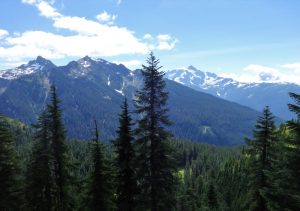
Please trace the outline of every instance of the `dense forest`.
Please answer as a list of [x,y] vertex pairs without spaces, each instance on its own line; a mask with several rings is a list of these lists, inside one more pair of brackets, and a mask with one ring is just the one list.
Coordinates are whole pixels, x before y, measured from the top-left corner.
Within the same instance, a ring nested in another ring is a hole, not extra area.
[[291,97],[296,103],[287,105],[297,118],[276,126],[270,109],[267,105],[258,118],[251,137],[246,138],[245,145],[238,147],[217,147],[212,145],[177,139],[165,129],[170,123],[167,104],[168,94],[165,89],[164,73],[160,71],[159,61],[151,53],[142,71],[144,82],[143,88],[137,92],[134,100],[135,111],[129,110],[127,99],[124,100],[119,118],[119,126],[116,130],[117,138],[109,143],[104,143],[98,138],[101,130],[96,122],[101,120],[94,119],[90,140],[71,140],[66,137],[66,132],[62,119],[61,100],[57,94],[55,86],[51,86],[51,100],[34,125],[29,126],[3,116],[0,117],[0,210],[115,210],[124,211],[141,210],[162,211],[175,210],[182,211],[215,210],[241,211],[246,210],[260,211],[269,210],[285,210],[296,211],[300,209],[300,94],[290,93]]

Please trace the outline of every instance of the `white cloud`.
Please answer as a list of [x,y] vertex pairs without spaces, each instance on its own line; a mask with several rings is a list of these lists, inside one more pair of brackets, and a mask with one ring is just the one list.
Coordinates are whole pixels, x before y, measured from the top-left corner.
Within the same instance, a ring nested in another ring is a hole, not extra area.
[[174,48],[176,43],[179,41],[175,38],[172,38],[170,35],[166,34],[161,34],[157,36],[158,42],[158,44],[157,49],[162,50],[170,50]]
[[247,71],[259,81],[267,81],[271,82],[274,81],[278,81],[280,77],[280,74],[278,70],[273,68],[260,65],[251,64],[244,68],[245,71]]
[[110,25],[112,25],[117,17],[117,15],[113,15],[108,13],[105,11],[101,13],[96,16],[96,18],[99,22],[106,23]]
[[22,4],[23,3],[35,6],[39,11],[41,16],[48,18],[62,17],[60,16],[62,16],[55,8],[50,5],[53,5],[55,2],[55,0],[22,0]]
[[288,64],[282,65],[283,68],[290,69],[294,71],[296,73],[300,73],[300,63],[291,63],[293,64]]
[[122,2],[122,0],[117,0],[117,5],[120,5]]
[[[38,55],[42,55],[42,56],[50,59],[63,58],[63,54],[56,50],[54,46],[51,47],[51,43],[55,42],[56,40],[52,37],[50,33],[40,32],[26,32],[20,36],[22,37],[10,38],[6,39],[7,43],[12,47],[0,47],[0,59],[4,59],[5,61],[14,62],[30,58],[34,58]],[[59,43],[56,44],[59,45]]]
[[56,11],[56,9],[51,6],[47,2],[41,1],[43,2],[38,3],[36,6],[40,12],[40,15],[46,17],[46,18],[50,18],[61,17],[62,15]]
[[20,36],[22,34],[19,32],[13,32],[13,35],[16,36]]
[[278,74],[278,70],[275,69],[275,68],[259,65],[253,64],[251,64],[247,66],[243,69],[249,72],[257,74],[264,73]]
[[218,74],[222,77],[229,78],[231,78],[237,81],[241,82],[250,83],[261,82],[259,78],[259,76],[245,72],[241,73],[243,74],[231,73],[222,73]]
[[64,16],[66,17],[56,18],[54,21],[53,25],[55,28],[64,29],[78,33],[80,35],[92,36],[95,35],[102,33],[107,33],[112,27],[107,26],[102,24],[100,24],[94,21],[88,20],[82,17],[72,17]]
[[171,40],[171,36],[167,34],[161,34],[157,36],[157,38],[158,40],[164,42],[162,41],[167,41]]
[[131,60],[127,61],[114,61],[113,63],[119,64],[123,64],[125,66],[129,69],[133,69],[140,68],[142,66],[142,62],[138,60]]
[[175,39],[174,41],[170,42],[165,42],[167,41],[161,42],[160,41],[157,47],[158,50],[172,50],[175,46],[177,42]]
[[[150,35],[153,39],[149,40],[139,39],[134,32],[124,27],[120,27],[115,25],[109,25],[110,22],[116,19],[116,15],[111,15],[106,12],[102,13],[101,20],[106,21],[106,24],[81,17],[71,16],[66,16],[58,12],[53,6],[54,1],[38,0],[22,0],[22,2],[36,7],[40,13],[40,15],[53,21],[53,26],[57,32],[53,33],[36,30],[26,30],[28,31],[9,34],[6,30],[0,31],[2,38],[0,45],[0,60],[2,64],[14,62],[18,62],[33,58],[39,55],[49,59],[57,59],[69,57],[80,57],[87,55],[94,57],[103,57],[136,54],[146,54],[151,50],[168,50],[173,49],[177,40],[168,35],[158,35],[155,40],[150,34],[145,37]],[[60,30],[65,30],[73,33],[66,35],[60,34]],[[125,63],[130,66],[134,66],[134,61]]]
[[14,62],[9,62],[1,63],[1,67],[5,67],[5,68],[0,70],[1,72],[1,70],[15,68],[22,65],[23,63],[24,65],[24,61],[12,61]]
[[32,5],[37,3],[37,0],[22,0],[22,3],[24,3]]
[[175,46],[178,41],[176,38],[172,38],[170,35],[166,34],[161,34],[157,36],[158,44],[156,48],[159,50],[172,50]]
[[292,64],[287,64],[281,65],[277,68],[260,65],[255,64],[251,64],[247,66],[239,73],[224,73],[220,74],[220,76],[228,78],[232,78],[238,81],[243,82],[249,83],[272,82],[286,82],[300,84],[300,63],[294,63]]
[[152,40],[153,38],[154,37],[150,34],[145,34],[143,37],[143,39],[148,40]]
[[[145,44],[137,42],[133,36],[125,31],[121,30],[117,33],[125,35],[120,40],[109,39],[109,34],[88,36],[86,35],[81,35],[65,36],[39,31],[30,31],[22,33],[20,37],[15,37],[6,39],[7,43],[14,47],[6,48],[0,48],[0,58],[7,58],[11,56],[27,58],[30,57],[36,57],[37,55],[41,55],[47,58],[62,58],[68,56],[80,57],[84,55],[97,56],[112,56],[124,54],[147,53],[147,47]],[[116,36],[114,32],[111,36]],[[31,52],[26,53],[26,49]]]
[[4,30],[5,29],[0,29],[0,39],[1,39],[9,35],[8,31]]
[[55,3],[55,0],[21,0],[21,2],[27,4],[36,6],[37,5],[42,2],[52,5]]

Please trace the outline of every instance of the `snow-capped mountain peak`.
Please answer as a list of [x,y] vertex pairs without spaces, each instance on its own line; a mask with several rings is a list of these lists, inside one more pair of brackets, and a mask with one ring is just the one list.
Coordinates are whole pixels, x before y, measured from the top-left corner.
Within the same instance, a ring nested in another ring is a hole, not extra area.
[[32,74],[45,69],[50,69],[55,67],[55,65],[50,61],[40,56],[39,56],[34,60],[32,60],[27,63],[15,68],[4,70],[0,70],[0,78],[6,79],[7,80],[11,80],[16,79],[22,76]]
[[170,79],[187,86],[197,89],[209,89],[219,87],[223,89],[228,86],[235,86],[238,88],[247,88],[261,84],[267,83],[272,84],[291,84],[291,83],[283,81],[280,77],[266,72],[261,72],[258,76],[257,80],[254,82],[246,82],[243,80],[238,80],[231,78],[227,77],[223,77],[211,72],[202,71],[198,69],[191,65],[191,66],[179,68],[174,70],[166,71],[166,78]]
[[50,62],[52,61],[46,59],[41,56],[36,56],[38,57],[34,60],[29,61],[28,64],[29,65],[38,64],[43,67],[53,62]]
[[220,76],[214,73],[202,71],[192,66],[177,69],[166,72],[165,78],[172,80],[199,91],[208,93],[230,101],[236,102],[243,105],[251,107],[259,111],[261,111],[264,106],[269,105],[274,113],[280,117],[286,119],[291,118],[291,116],[286,105],[290,101],[288,93],[291,92],[299,93],[300,89],[299,85],[282,81],[276,74],[262,72],[258,75],[258,79],[254,82],[244,82],[236,80],[232,78]]
[[98,58],[94,59],[86,55],[86,56],[78,60],[77,63],[79,64],[84,68],[89,68],[94,65],[96,64],[101,65],[110,65],[114,63],[112,63],[107,61],[101,58]]
[[88,56],[86,56],[82,58],[77,61],[83,68],[89,68],[92,64],[94,61],[95,60],[93,60]]
[[232,79],[226,78],[221,77],[213,73],[209,72],[205,72],[198,69],[193,66],[189,66],[187,67],[181,68],[174,70],[168,71],[166,74],[166,78],[173,80],[184,85],[192,87],[192,88],[199,87],[203,89],[207,89],[210,87],[217,87],[224,83],[228,84],[227,85],[231,82],[234,83],[232,82],[238,83]]

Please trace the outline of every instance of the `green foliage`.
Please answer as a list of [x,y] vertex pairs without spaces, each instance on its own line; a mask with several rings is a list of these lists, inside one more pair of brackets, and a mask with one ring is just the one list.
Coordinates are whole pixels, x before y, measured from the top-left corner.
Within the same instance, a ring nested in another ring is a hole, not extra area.
[[47,117],[47,113],[43,112],[39,118],[38,122],[35,126],[35,133],[31,159],[27,169],[26,186],[26,192],[27,208],[31,210],[52,210],[54,206],[52,191],[53,178],[51,172],[51,156],[50,141],[49,120]]
[[[273,117],[268,106],[263,111],[262,116],[258,118],[252,138],[247,140],[247,146],[226,148],[183,140],[172,139],[165,128],[169,126],[166,104],[168,97],[163,79],[163,72],[159,71],[158,60],[151,54],[143,71],[144,87],[137,93],[136,108],[139,117],[135,135],[132,131],[133,126],[126,99],[119,117],[118,137],[112,145],[99,142],[98,127],[96,123],[92,142],[77,140],[66,140],[61,110],[55,87],[51,87],[51,102],[40,116],[37,123],[32,130],[27,126],[15,120],[0,117],[0,210],[16,210],[20,209],[35,210],[161,210],[187,211],[210,210],[230,211],[253,210],[292,211],[300,209],[300,94],[289,94],[296,102],[288,106],[298,117],[275,129]],[[24,179],[25,183],[26,205],[23,200],[23,188],[20,184]],[[201,127],[208,133],[212,132],[209,127]]]
[[234,146],[244,144],[243,137],[251,135],[251,129],[259,113],[258,112],[222,99],[213,97],[213,96],[183,86],[173,81],[166,80],[166,86],[169,93],[169,100],[168,104],[170,109],[169,115],[171,120],[175,123],[170,127],[170,131],[178,138],[192,140],[197,142],[213,144],[221,146]]
[[98,210],[107,211],[113,210],[114,206],[114,195],[113,197],[114,190],[112,184],[112,177],[108,162],[105,159],[103,153],[103,145],[99,141],[99,137],[97,123],[95,119],[95,136],[92,142],[92,153],[91,151],[92,159],[92,166],[93,168],[90,175],[89,189],[88,193],[89,209],[94,211]]
[[69,191],[70,187],[70,176],[68,148],[66,142],[64,126],[62,121],[61,112],[59,105],[59,100],[56,94],[56,88],[51,85],[51,102],[47,106],[46,110],[40,115],[38,122],[34,127],[34,139],[32,149],[32,154],[29,163],[27,164],[26,187],[27,208],[34,210],[39,210],[43,209],[52,210],[68,210],[73,206]]
[[69,194],[69,184],[70,177],[68,169],[68,149],[66,144],[65,131],[62,119],[62,112],[59,106],[60,101],[57,96],[55,86],[51,86],[51,101],[49,105],[48,103],[47,109],[47,113],[49,120],[49,137],[51,145],[52,161],[51,159],[53,170],[53,197],[54,209],[61,210],[67,210],[71,208],[71,200]]
[[219,199],[219,203],[223,210],[234,211],[247,210],[246,205],[247,197],[247,193],[248,189],[247,188],[249,181],[249,160],[246,156],[242,154],[241,156],[235,157],[230,157],[221,162],[220,166],[217,171],[216,182],[216,186],[218,189]]
[[137,187],[135,174],[134,163],[135,155],[133,147],[133,133],[131,129],[132,125],[132,120],[129,114],[127,100],[125,97],[124,105],[122,107],[122,113],[118,116],[120,116],[119,121],[119,128],[117,131],[118,136],[114,143],[116,157],[115,164],[116,162],[117,182],[117,203],[119,211],[131,211],[135,209],[135,200],[137,192]]
[[167,114],[168,109],[166,107],[168,96],[168,94],[165,90],[165,82],[163,78],[164,73],[160,71],[159,61],[151,52],[147,62],[147,66],[143,66],[142,74],[144,79],[144,87],[139,91],[137,91],[135,103],[136,111],[141,117],[138,121],[138,125],[136,131],[137,141],[136,139],[137,155],[137,175],[139,192],[139,196],[138,200],[139,204],[139,209],[149,209],[153,211],[164,210],[171,210],[174,205],[175,193],[175,178],[176,166],[172,156],[172,150],[168,139],[171,135],[166,131],[164,127],[170,124]]
[[8,128],[8,124],[2,115],[0,115],[0,210],[5,210],[16,209],[21,208],[22,204],[20,200],[21,194],[19,183],[18,171],[16,155],[15,146],[14,140],[12,134]]
[[285,140],[284,147],[284,155],[285,159],[279,163],[281,163],[280,167],[284,167],[284,171],[278,171],[281,175],[282,180],[279,180],[280,183],[278,185],[282,191],[280,195],[285,195],[282,197],[284,204],[280,203],[280,207],[284,207],[284,209],[291,210],[300,210],[300,179],[299,181],[300,175],[300,94],[290,93],[290,97],[294,100],[296,104],[288,104],[289,110],[296,115],[296,119],[290,120],[287,124],[289,129],[292,134],[291,136],[287,136]]
[[288,157],[289,151],[287,146],[289,141],[292,137],[291,131],[286,124],[282,124],[276,131],[276,142],[273,144],[272,149],[269,154],[270,160],[270,166],[265,172],[266,176],[268,180],[267,186],[262,190],[262,193],[267,202],[268,209],[273,211],[280,210],[285,210],[290,203],[290,198],[287,194],[287,191],[290,186],[290,179],[287,180],[286,174],[287,166],[287,162],[286,158]]
[[216,210],[218,208],[218,204],[215,188],[213,183],[209,183],[209,185],[207,193],[207,200],[208,208],[211,210]]
[[[233,197],[239,195],[238,188],[234,188],[233,183],[234,185],[238,176],[234,176],[230,181],[231,171],[232,168],[231,163],[238,162],[240,158],[239,148],[224,148],[216,147],[211,145],[194,143],[186,140],[177,140],[173,141],[177,154],[177,159],[179,166],[182,170],[179,171],[181,176],[180,183],[177,189],[176,202],[177,200],[176,210],[184,211],[205,210],[210,210],[208,203],[209,188],[210,184],[214,185],[215,198],[219,209],[222,210],[235,210],[227,208],[231,205],[227,204],[226,198],[228,194],[232,194],[233,201],[230,203],[234,204],[237,197]],[[239,170],[235,169],[236,175],[242,176]],[[238,211],[243,209],[234,209]],[[235,205],[230,206],[235,208]],[[232,181],[232,183],[228,182]]]
[[265,107],[262,116],[259,117],[255,126],[256,129],[253,132],[254,140],[247,140],[248,148],[248,152],[250,156],[250,163],[249,167],[250,171],[249,196],[248,195],[249,210],[258,210],[256,211],[264,210],[268,210],[267,203],[265,198],[262,193],[263,189],[267,187],[269,180],[266,175],[266,171],[271,167],[270,153],[275,140],[274,135],[275,126],[273,121],[274,117],[270,111],[269,107]]

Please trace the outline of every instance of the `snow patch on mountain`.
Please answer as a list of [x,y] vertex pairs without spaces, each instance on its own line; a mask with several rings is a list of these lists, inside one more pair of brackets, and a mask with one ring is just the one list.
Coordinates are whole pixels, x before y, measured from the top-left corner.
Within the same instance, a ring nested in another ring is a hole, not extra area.
[[51,61],[47,60],[40,56],[39,55],[36,59],[36,60],[29,61],[28,64],[24,64],[18,67],[11,69],[4,70],[0,70],[0,78],[2,78],[8,80],[12,80],[16,79],[25,75],[29,75],[45,69],[46,67],[50,67],[55,66]]
[[107,100],[111,100],[111,97],[106,95],[107,96],[103,96],[103,99]]
[[[187,67],[189,68],[183,68],[167,71],[164,77],[196,90],[214,95],[215,96],[247,106],[257,110],[261,111],[264,106],[268,105],[273,109],[274,114],[284,119],[293,118],[286,105],[290,103],[289,92],[299,93],[300,86],[294,83],[286,82],[276,75],[276,73],[272,70],[257,70],[255,77],[258,80],[239,80],[236,78],[231,78],[230,75],[226,76],[225,74],[219,75],[209,72],[198,70],[192,66]],[[250,66],[252,69],[257,67]]]
[[[260,80],[257,80],[257,82],[249,82],[239,81],[235,79],[227,77],[223,77],[211,72],[207,72],[199,70],[192,66],[187,67],[183,67],[178,69],[172,70],[167,71],[165,77],[169,79],[177,82],[186,86],[196,89],[210,90],[211,89],[225,89],[229,87],[232,87],[244,89],[248,89],[256,87],[266,83],[271,84],[291,84],[291,83],[279,80],[281,79],[270,74],[272,73],[264,74],[260,74]],[[223,94],[215,92],[213,93],[218,96]]]
[[69,75],[74,78],[83,77],[87,75],[91,70],[92,67],[95,62],[95,61],[90,58],[89,56],[86,56],[80,59],[76,62],[71,62],[68,64],[72,67],[70,72]]
[[[170,79],[187,86],[194,88],[198,88],[206,90],[209,89],[214,88],[218,88],[226,86],[238,86],[242,87],[245,86],[245,83],[242,83],[229,78],[227,78],[221,77],[215,74],[210,72],[206,72],[199,70],[192,66],[190,66],[186,68],[186,67],[166,72],[166,78]],[[219,94],[216,93],[216,95],[221,96],[221,92],[217,93]]]
[[122,90],[113,89],[116,91],[116,92],[124,96],[124,94]]
[[84,61],[80,63],[84,68],[87,68],[91,66],[91,63],[87,61]]
[[[255,87],[259,87],[262,83],[277,84],[289,84],[289,83],[276,80],[277,79],[269,75],[265,75],[264,80],[257,82],[250,82],[252,83],[242,82],[238,81],[232,78],[223,77],[211,72],[207,72],[199,70],[192,66],[188,66],[190,67],[185,67],[173,70],[167,71],[165,77],[169,79],[177,82],[186,86],[199,90],[210,90],[208,92],[220,97],[226,98],[227,94],[226,90],[234,88],[237,89],[251,89]],[[270,82],[265,80],[270,79]]]
[[107,85],[110,86],[111,81],[110,80],[110,76],[109,74],[107,81]]
[[38,64],[33,64],[35,65],[25,66],[21,66],[13,69],[5,70],[0,72],[0,77],[4,79],[11,80],[15,79],[21,77],[19,76],[27,75],[31,74],[37,71],[38,70],[42,69],[43,67]]
[[81,68],[74,68],[70,70],[69,76],[73,77],[74,78],[83,77],[87,75],[90,71],[89,68],[85,68],[83,65]]
[[99,58],[98,59],[97,57],[96,62],[103,63],[107,65],[113,64],[103,59]]

